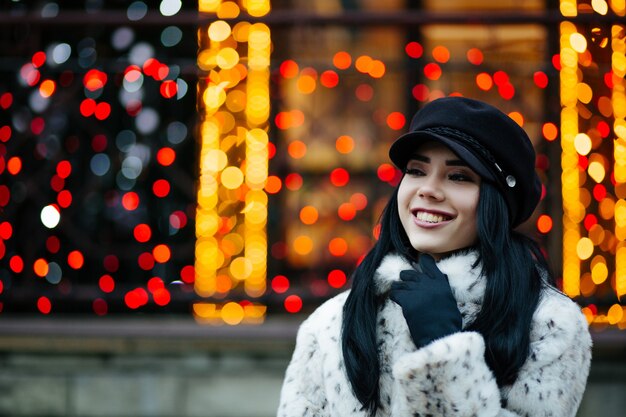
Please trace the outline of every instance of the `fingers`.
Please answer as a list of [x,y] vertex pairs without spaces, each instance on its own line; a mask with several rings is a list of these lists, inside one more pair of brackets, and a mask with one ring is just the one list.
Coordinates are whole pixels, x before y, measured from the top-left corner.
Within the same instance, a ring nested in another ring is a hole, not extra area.
[[423,253],[419,255],[419,264],[423,272],[427,274],[430,278],[438,278],[444,274],[439,270],[433,257],[427,254]]
[[413,270],[404,270],[400,272],[400,279],[405,282],[411,282],[409,281],[418,282],[420,274],[417,271]]

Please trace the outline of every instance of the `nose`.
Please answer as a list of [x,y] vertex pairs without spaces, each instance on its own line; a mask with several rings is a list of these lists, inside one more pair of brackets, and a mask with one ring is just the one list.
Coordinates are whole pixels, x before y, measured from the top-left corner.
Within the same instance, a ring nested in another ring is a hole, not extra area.
[[442,187],[441,181],[436,175],[432,175],[424,178],[424,180],[418,190],[418,195],[422,198],[429,199],[437,201],[441,201],[445,199],[445,194]]

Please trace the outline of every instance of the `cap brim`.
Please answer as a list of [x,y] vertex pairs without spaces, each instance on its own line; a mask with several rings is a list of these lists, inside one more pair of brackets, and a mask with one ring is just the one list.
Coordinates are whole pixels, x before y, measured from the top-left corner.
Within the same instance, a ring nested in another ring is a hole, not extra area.
[[399,168],[403,170],[410,159],[414,155],[415,151],[420,145],[429,141],[436,141],[441,143],[449,148],[463,161],[473,170],[484,179],[495,181],[495,176],[480,159],[470,150],[460,143],[453,139],[432,132],[420,131],[413,131],[405,134],[399,137],[391,146],[389,152],[389,156],[392,162]]

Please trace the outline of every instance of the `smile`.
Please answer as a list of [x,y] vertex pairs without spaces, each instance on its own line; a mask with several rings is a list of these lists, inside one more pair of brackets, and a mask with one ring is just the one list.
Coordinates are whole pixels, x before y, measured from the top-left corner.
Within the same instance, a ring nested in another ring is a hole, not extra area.
[[414,213],[417,220],[420,221],[435,224],[451,220],[452,217],[445,215],[437,213],[433,213],[424,211],[418,211]]

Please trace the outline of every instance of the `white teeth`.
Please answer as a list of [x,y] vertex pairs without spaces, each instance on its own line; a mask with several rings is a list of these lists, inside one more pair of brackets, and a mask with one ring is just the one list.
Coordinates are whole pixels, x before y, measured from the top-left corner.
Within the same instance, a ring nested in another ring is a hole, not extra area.
[[443,216],[421,211],[416,212],[416,218],[421,221],[425,221],[431,223],[436,223],[441,222],[447,219],[447,218]]

